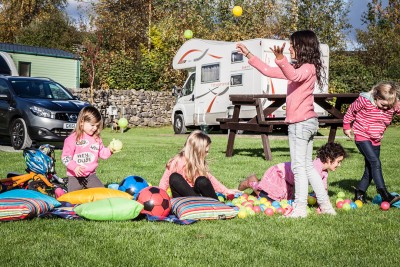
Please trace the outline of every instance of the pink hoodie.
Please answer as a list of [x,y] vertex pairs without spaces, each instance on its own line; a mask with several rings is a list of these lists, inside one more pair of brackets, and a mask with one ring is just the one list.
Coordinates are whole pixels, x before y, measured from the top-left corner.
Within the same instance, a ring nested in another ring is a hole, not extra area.
[[[180,158],[173,160],[166,169],[160,181],[159,186],[161,188],[165,190],[167,190],[169,186],[169,179],[171,174],[175,172],[181,174],[188,183],[193,188],[194,184],[186,178],[186,161],[184,157],[180,157]],[[215,191],[220,193],[225,194],[227,193],[228,189],[213,176],[209,173],[208,173],[207,177],[210,181],[212,184]]]
[[63,163],[67,168],[67,175],[76,177],[74,170],[78,165],[85,166],[84,175],[83,177],[86,177],[91,174],[95,173],[96,169],[98,165],[98,158],[106,159],[110,157],[112,153],[109,148],[105,147],[100,137],[96,140],[93,136],[90,136],[84,133],[81,139],[77,143],[76,138],[76,134],[75,132],[65,139],[61,158]]
[[[283,162],[285,163],[280,163],[269,168],[265,173],[263,177],[256,187],[255,189],[264,191],[264,192],[268,193],[269,197],[275,200],[279,201],[283,199],[289,200],[294,198],[294,175],[291,169],[291,162]],[[327,182],[328,174],[327,170],[322,170],[323,164],[319,158],[317,158],[313,161],[314,167],[320,176],[324,184],[326,191],[328,186]]]
[[296,69],[289,63],[286,57],[280,60],[274,60],[278,67],[272,67],[268,65],[255,56],[253,56],[248,62],[263,74],[270,77],[288,80],[286,103],[286,117],[285,122],[289,124],[295,123],[318,117],[314,110],[314,99],[313,95],[316,79],[317,81],[315,66],[312,64],[303,64],[300,68]]

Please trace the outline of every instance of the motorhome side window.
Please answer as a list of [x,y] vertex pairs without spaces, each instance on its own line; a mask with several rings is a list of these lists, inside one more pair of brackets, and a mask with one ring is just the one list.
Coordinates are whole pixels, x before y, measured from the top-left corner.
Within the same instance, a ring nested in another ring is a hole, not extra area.
[[231,75],[230,84],[232,86],[236,86],[243,85],[243,75],[241,74],[234,74],[236,75]]
[[240,53],[236,51],[234,51],[233,53],[232,51],[231,58],[231,63],[243,62],[243,54]]
[[216,82],[220,81],[220,66],[218,62],[217,64],[205,65],[202,66],[201,71],[201,83],[207,83]]
[[195,84],[195,73],[192,73],[190,77],[187,81],[183,88],[182,93],[185,97],[185,95],[189,95],[193,93],[193,91]]

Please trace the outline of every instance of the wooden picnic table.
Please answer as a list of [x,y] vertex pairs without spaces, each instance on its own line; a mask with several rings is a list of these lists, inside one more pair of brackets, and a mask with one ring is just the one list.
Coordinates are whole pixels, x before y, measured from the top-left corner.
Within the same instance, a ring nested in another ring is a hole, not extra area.
[[[219,118],[216,120],[220,122],[220,128],[229,130],[226,156],[230,158],[233,154],[234,141],[238,130],[260,133],[261,135],[265,158],[268,160],[272,160],[272,155],[269,142],[268,134],[272,132],[274,125],[286,125],[284,118],[271,118],[271,114],[286,102],[286,94],[252,94],[250,95],[230,95],[230,99],[234,107],[232,117],[228,118]],[[330,127],[328,142],[334,142],[338,126],[342,126],[344,114],[341,110],[343,104],[350,104],[360,95],[355,93],[345,93],[341,94],[314,94],[314,102],[328,112],[329,116],[318,116],[319,124]],[[252,118],[240,118],[239,115],[242,106],[254,106],[256,110],[256,115]],[[263,109],[263,98],[273,102],[268,106]],[[336,99],[334,106],[329,102]]]

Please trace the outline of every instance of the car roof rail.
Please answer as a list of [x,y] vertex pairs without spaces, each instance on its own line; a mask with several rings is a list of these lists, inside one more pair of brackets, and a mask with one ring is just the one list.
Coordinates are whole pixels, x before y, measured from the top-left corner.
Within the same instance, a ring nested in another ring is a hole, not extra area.
[[54,81],[54,80],[48,77],[31,77],[29,78],[34,78],[45,79],[50,81]]

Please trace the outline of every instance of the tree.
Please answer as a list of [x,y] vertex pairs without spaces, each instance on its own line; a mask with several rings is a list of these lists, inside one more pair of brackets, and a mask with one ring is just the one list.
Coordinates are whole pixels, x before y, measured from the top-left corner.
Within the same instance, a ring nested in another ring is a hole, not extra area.
[[51,15],[62,10],[65,6],[68,0],[2,0],[0,7],[0,41],[5,42],[15,42],[15,38],[19,33],[20,30],[27,26],[33,21],[37,18],[41,18],[42,16]]

